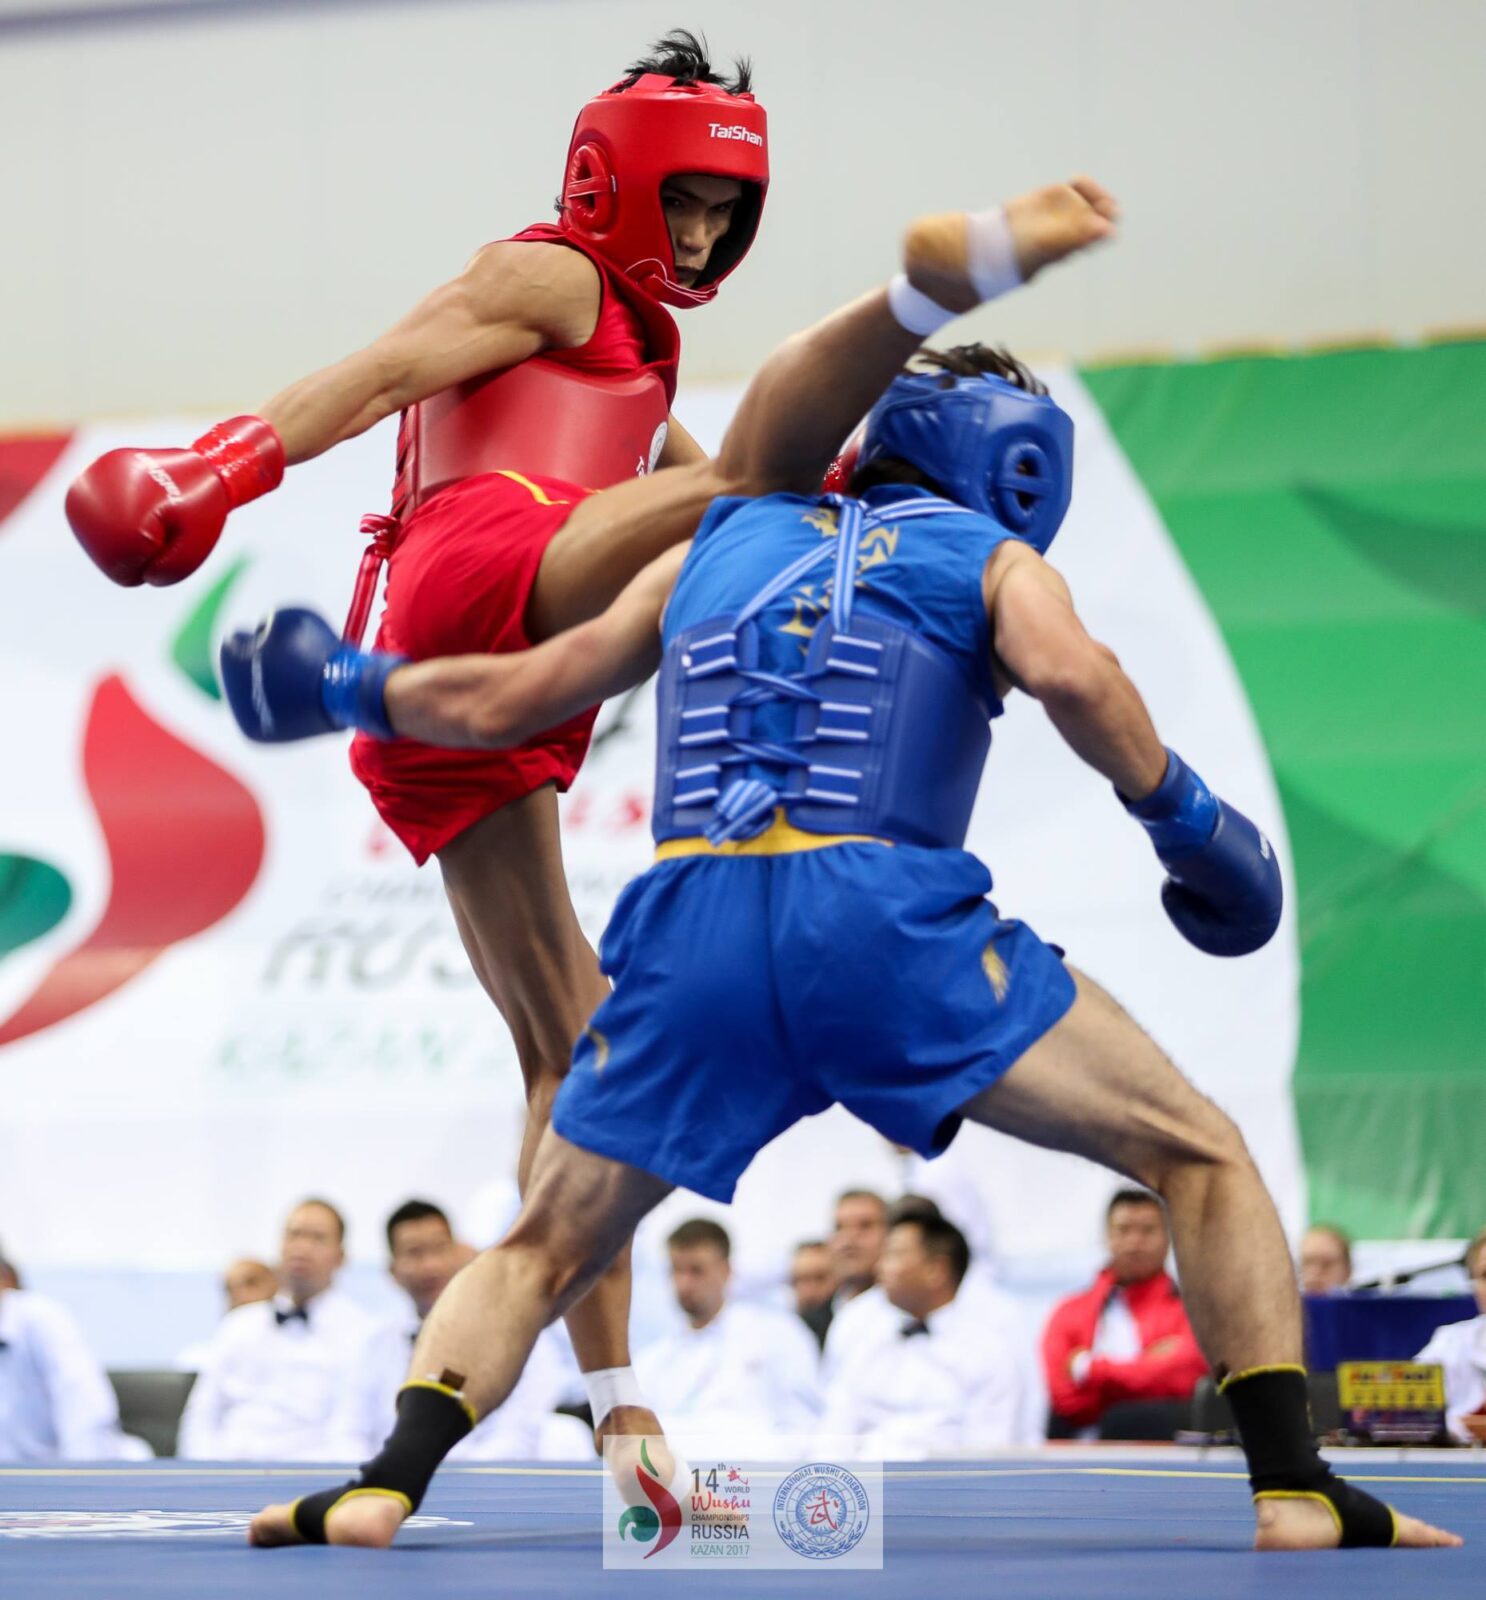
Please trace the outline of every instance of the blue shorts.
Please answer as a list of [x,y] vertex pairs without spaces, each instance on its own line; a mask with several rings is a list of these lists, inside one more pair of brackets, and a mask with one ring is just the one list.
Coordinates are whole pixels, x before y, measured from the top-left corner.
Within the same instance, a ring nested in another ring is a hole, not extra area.
[[947,1148],[959,1126],[958,1108],[1005,1073],[1071,1007],[1075,986],[1059,955],[1021,922],[1001,920],[986,897],[992,883],[986,867],[966,852],[864,842],[781,855],[688,857],[660,862],[625,889],[601,944],[601,965],[615,985],[576,1047],[573,1065],[556,1098],[552,1125],[569,1141],[725,1203],[757,1151],[797,1121],[839,1103],[889,1139],[930,1157]]

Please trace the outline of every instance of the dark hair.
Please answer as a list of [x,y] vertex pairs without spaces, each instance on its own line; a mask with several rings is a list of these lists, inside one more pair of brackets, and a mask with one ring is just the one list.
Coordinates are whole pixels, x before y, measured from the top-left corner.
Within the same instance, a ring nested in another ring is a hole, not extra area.
[[344,1216],[336,1206],[324,1198],[316,1196],[308,1196],[298,1202],[293,1209],[297,1210],[310,1206],[318,1207],[325,1210],[332,1216],[337,1228],[338,1242],[344,1246],[347,1230]]
[[[1047,388],[1026,365],[1011,355],[1004,347],[998,349],[975,343],[944,350],[920,350],[903,370],[904,376],[940,373],[940,388],[951,389],[957,379],[987,376],[999,378],[1033,395],[1047,395]],[[887,484],[917,486],[940,492],[940,486],[911,464],[889,458],[880,458],[854,472],[849,485],[849,493],[856,497],[875,487]]]
[[442,1222],[452,1235],[452,1228],[444,1210],[431,1202],[414,1198],[404,1202],[388,1217],[385,1228],[389,1251],[394,1250],[394,1229],[406,1223],[432,1219]]
[[725,1260],[730,1259],[730,1239],[728,1233],[721,1225],[709,1219],[699,1218],[686,1221],[676,1228],[668,1237],[667,1244],[670,1249],[685,1249],[707,1246],[717,1249]]
[[888,1208],[888,1226],[892,1227],[902,1223],[941,1220],[943,1214],[937,1203],[928,1197],[915,1194],[907,1194],[901,1197]]
[[931,1258],[944,1259],[949,1265],[953,1282],[957,1289],[962,1284],[971,1260],[970,1247],[961,1231],[939,1213],[936,1206],[933,1215],[925,1212],[897,1217],[893,1227],[912,1227],[918,1231],[925,1254]]
[[630,87],[647,73],[667,76],[684,85],[702,83],[720,87],[730,94],[748,93],[752,84],[752,63],[748,57],[735,58],[733,76],[729,79],[714,71],[709,58],[705,35],[697,35],[686,29],[678,28],[670,31],[652,45],[649,53],[630,64],[625,77],[613,87],[617,92]]
[[1145,1189],[1133,1187],[1126,1187],[1117,1190],[1108,1203],[1106,1210],[1106,1222],[1111,1219],[1115,1210],[1122,1205],[1152,1205],[1162,1210],[1161,1198],[1153,1192]]
[[881,1195],[869,1190],[857,1188],[844,1191],[838,1195],[835,1203],[838,1207],[843,1201],[859,1199],[872,1201],[880,1208],[885,1217],[888,1211],[888,1205]]

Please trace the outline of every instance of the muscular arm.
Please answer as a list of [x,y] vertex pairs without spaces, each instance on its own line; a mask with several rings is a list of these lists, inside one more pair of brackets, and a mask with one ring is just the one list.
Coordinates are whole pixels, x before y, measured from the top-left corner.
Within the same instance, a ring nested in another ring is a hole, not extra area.
[[556,244],[499,242],[480,251],[459,277],[435,290],[396,325],[364,349],[296,383],[269,400],[259,413],[280,434],[288,465],[304,461],[365,430],[388,415],[466,379],[516,364],[544,349],[574,347],[589,339],[597,323],[602,290],[596,268],[580,253]]
[[390,722],[399,734],[430,744],[458,748],[501,748],[511,746],[643,681],[657,668],[661,657],[660,622],[664,607],[688,546],[672,548],[641,572],[601,615],[551,637],[529,650],[501,655],[450,657],[398,668],[387,678],[385,703]]
[[1068,746],[1126,796],[1137,800],[1151,793],[1164,777],[1167,756],[1141,697],[1111,651],[1088,635],[1076,613],[1065,581],[1030,548],[1010,540],[1000,545],[986,566],[982,585],[991,626],[995,663],[1006,681],[1037,698]]

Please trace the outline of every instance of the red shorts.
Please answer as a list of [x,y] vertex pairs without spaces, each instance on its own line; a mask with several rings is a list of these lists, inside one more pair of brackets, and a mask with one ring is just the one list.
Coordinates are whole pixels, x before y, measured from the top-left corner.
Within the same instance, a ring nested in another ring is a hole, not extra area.
[[[419,659],[456,654],[517,651],[530,646],[524,614],[547,545],[575,506],[592,491],[554,479],[495,473],[474,477],[437,494],[405,522],[389,560],[384,610],[375,647]],[[501,751],[445,750],[408,740],[382,741],[358,734],[351,745],[351,768],[370,794],[379,814],[419,864],[486,815],[550,782],[566,790],[585,759],[596,707],[522,745]]]

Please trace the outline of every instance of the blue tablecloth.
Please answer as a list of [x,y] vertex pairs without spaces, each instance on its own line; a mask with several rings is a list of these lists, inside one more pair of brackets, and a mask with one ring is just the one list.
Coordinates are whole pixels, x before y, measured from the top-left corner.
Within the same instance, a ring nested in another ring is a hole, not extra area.
[[1479,1313],[1474,1299],[1467,1296],[1421,1297],[1398,1295],[1344,1294],[1304,1297],[1307,1362],[1312,1371],[1332,1371],[1339,1362],[1359,1360],[1407,1360],[1418,1354],[1438,1326],[1471,1318]]

